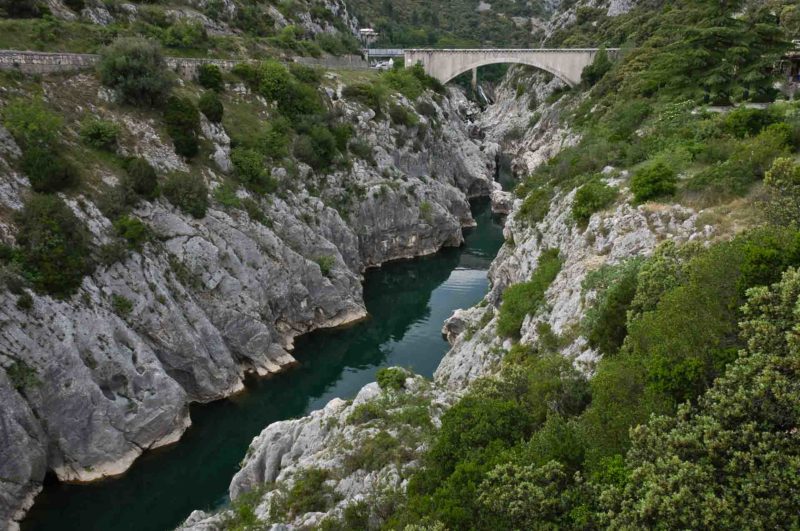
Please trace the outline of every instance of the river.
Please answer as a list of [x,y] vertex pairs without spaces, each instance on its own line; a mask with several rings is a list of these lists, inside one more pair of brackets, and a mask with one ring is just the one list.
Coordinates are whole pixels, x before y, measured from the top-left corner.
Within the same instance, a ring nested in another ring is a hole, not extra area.
[[449,346],[440,334],[443,322],[455,309],[469,307],[479,302],[488,290],[487,269],[503,241],[501,224],[492,217],[487,200],[473,203],[473,213],[479,225],[465,231],[466,244],[458,249],[445,249],[431,256],[387,264],[365,274],[364,297],[370,319],[346,328],[318,331],[297,339],[294,354],[300,365],[273,378],[248,380],[245,393],[208,404],[194,404],[191,409],[192,426],[178,444],[146,453],[123,476],[86,485],[68,485],[49,479],[22,525],[23,531],[164,531],[176,527],[195,509],[213,509],[227,502],[227,488],[251,440],[269,423],[300,416],[322,407],[334,397],[352,398],[362,386],[374,380],[378,367],[401,365],[430,378]]

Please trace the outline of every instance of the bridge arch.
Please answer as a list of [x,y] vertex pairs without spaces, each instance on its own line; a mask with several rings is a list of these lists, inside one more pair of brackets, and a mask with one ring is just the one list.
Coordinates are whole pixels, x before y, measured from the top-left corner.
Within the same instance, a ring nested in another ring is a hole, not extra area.
[[410,66],[421,63],[427,74],[445,83],[466,72],[482,66],[505,63],[512,64],[523,64],[549,72],[570,86],[574,86],[580,83],[583,69],[594,61],[598,49],[430,49],[405,50],[405,65]]

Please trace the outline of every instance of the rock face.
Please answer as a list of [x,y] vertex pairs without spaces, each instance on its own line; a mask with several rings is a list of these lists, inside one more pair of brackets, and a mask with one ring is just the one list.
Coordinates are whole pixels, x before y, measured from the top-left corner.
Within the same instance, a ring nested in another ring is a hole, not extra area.
[[[270,18],[276,31],[293,24],[298,26],[306,34],[312,36],[321,33],[336,33],[340,30],[333,24],[334,19],[340,21],[345,31],[355,33],[358,27],[357,20],[349,13],[346,4],[340,0],[323,0],[313,4],[329,13],[324,15],[318,10],[312,10],[310,3],[301,2],[294,8],[296,20],[288,20],[275,6],[269,5],[261,16]],[[165,14],[173,21],[182,20],[200,24],[211,35],[233,35],[237,33],[236,20],[243,8],[249,7],[248,2],[241,0],[186,0],[181,7],[166,9]],[[79,15],[84,21],[105,26],[112,24],[118,20],[129,22],[148,20],[136,4],[147,4],[147,2],[104,2],[100,0],[85,0],[85,7],[77,14],[64,5],[63,0],[45,0],[53,16],[66,20],[75,20]]]
[[[176,441],[189,425],[188,403],[222,398],[242,389],[245,371],[271,375],[294,363],[290,351],[295,337],[314,329],[339,325],[365,317],[361,283],[363,270],[390,260],[430,253],[462,242],[461,227],[473,224],[467,198],[489,193],[495,160],[469,138],[456,95],[431,101],[437,124],[420,115],[429,133],[416,144],[406,140],[410,132],[385,120],[373,120],[374,112],[340,98],[329,103],[355,127],[357,136],[372,147],[374,163],[357,159],[350,168],[319,179],[304,165],[281,196],[250,197],[267,218],[257,222],[243,210],[226,208],[214,201],[203,219],[193,219],[162,199],[141,203],[134,214],[149,226],[156,238],[117,264],[98,267],[75,295],[61,301],[29,291],[34,301],[31,310],[17,308],[18,291],[0,290],[0,514],[0,528],[13,527],[30,504],[49,468],[62,480],[89,481],[123,472],[143,451]],[[87,111],[117,121],[134,144],[125,147],[149,160],[160,172],[186,168],[154,125],[121,109],[108,111],[101,96],[81,103]],[[20,208],[30,188],[26,178],[11,168],[20,151],[5,131],[0,131],[0,212],[9,213]],[[212,189],[220,185],[222,173],[229,170],[229,139],[222,129],[205,123],[204,136],[213,146],[212,159],[199,170]],[[67,204],[87,227],[96,246],[108,242],[113,231],[110,223],[88,196],[65,197]],[[63,87],[79,88],[82,94],[104,94],[89,75],[56,81]],[[14,233],[10,215],[0,215],[0,238],[10,244]],[[54,107],[64,105],[56,85],[45,82],[45,93]],[[284,169],[272,169],[277,179],[289,179]],[[413,109],[409,102],[398,96],[396,103]],[[114,304],[121,299],[129,302],[129,310]],[[113,175],[98,177],[112,183]],[[239,189],[240,200],[250,194]],[[323,257],[330,267],[320,267]]]

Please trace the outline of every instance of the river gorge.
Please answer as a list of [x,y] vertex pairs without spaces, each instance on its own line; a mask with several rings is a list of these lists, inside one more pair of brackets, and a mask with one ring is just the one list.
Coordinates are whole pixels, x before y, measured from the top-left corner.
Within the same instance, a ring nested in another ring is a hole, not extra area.
[[227,487],[250,441],[268,424],[306,414],[322,407],[333,398],[352,398],[362,386],[374,380],[377,368],[384,366],[402,366],[430,378],[448,347],[441,333],[442,324],[456,309],[474,306],[488,291],[487,269],[503,241],[500,219],[492,215],[487,201],[478,199],[471,204],[477,227],[465,230],[465,244],[459,248],[448,248],[430,256],[390,263],[365,273],[364,297],[369,319],[345,328],[316,331],[298,339],[294,353],[300,365],[269,379],[251,379],[243,392],[229,399],[191,407],[192,425],[178,444],[145,454],[124,476],[86,485],[70,485],[53,481],[46,485],[21,528],[28,531],[53,529],[74,530],[160,531],[176,527],[196,507],[211,509],[227,502]]

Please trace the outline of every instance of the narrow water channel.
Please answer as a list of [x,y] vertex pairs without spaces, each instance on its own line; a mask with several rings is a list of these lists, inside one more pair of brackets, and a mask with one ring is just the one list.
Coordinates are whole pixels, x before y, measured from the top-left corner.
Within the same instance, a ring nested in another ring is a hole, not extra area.
[[24,531],[164,531],[174,528],[196,508],[212,509],[226,502],[227,488],[252,438],[271,422],[300,416],[321,407],[334,397],[352,398],[364,384],[374,381],[375,372],[382,366],[395,365],[407,367],[430,378],[448,347],[441,334],[442,323],[456,309],[475,305],[488,290],[486,271],[502,243],[502,225],[492,217],[487,200],[473,203],[473,213],[479,225],[465,232],[466,244],[458,249],[447,249],[428,257],[388,264],[366,274],[364,296],[370,319],[349,328],[315,332],[297,340],[295,354],[300,366],[270,379],[254,379],[247,384],[247,391],[230,399],[191,407],[192,426],[178,444],[143,455],[123,477],[86,485],[65,485],[54,481],[47,485],[22,525]]

